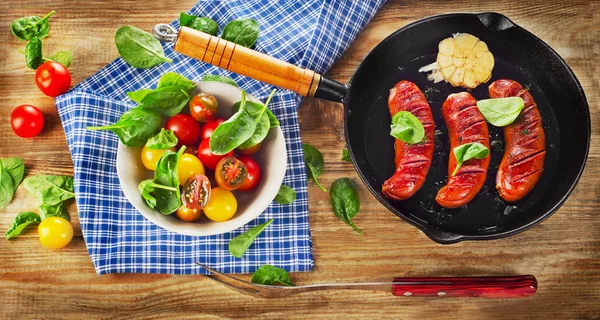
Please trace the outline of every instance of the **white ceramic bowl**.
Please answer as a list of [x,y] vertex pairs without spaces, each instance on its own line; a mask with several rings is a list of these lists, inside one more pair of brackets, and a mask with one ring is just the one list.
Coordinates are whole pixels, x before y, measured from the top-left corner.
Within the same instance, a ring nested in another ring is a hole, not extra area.
[[[165,215],[147,206],[138,189],[139,182],[153,177],[153,172],[146,169],[141,162],[141,147],[128,147],[119,142],[117,157],[117,172],[123,192],[131,204],[146,218],[157,225],[167,230],[184,235],[205,236],[226,233],[241,227],[257,217],[267,208],[276,195],[282,183],[287,168],[287,151],[284,137],[281,128],[277,127],[271,129],[263,144],[261,150],[252,157],[259,163],[261,170],[261,180],[256,189],[248,192],[234,191],[238,204],[237,212],[233,218],[224,222],[213,222],[204,216],[196,222],[191,223],[179,220],[174,214]],[[241,100],[241,90],[233,86],[218,82],[197,82],[198,88],[192,93],[206,92],[214,95],[219,103],[218,117],[227,118],[231,116],[231,108],[234,103]],[[260,101],[247,93],[246,100]],[[213,174],[211,170],[206,174]]]

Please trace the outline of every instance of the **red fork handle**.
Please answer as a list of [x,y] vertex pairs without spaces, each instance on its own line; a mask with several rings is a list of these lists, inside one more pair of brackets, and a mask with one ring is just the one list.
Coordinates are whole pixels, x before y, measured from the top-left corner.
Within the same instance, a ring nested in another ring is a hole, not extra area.
[[522,275],[524,276],[501,277],[439,277],[417,278],[395,278],[393,282],[401,282],[404,284],[392,284],[392,293],[396,296],[429,297],[433,296],[448,297],[474,297],[497,298],[519,298],[531,296],[537,291],[537,281],[535,277],[531,275]]

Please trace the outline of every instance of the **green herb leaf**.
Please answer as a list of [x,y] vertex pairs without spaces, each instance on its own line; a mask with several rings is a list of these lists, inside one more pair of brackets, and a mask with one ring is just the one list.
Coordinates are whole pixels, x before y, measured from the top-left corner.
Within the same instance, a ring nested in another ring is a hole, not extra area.
[[23,179],[25,170],[23,159],[19,158],[5,158],[0,160],[4,168],[10,175],[12,179],[14,191],[19,186]]
[[172,130],[165,130],[163,127],[160,132],[154,136],[150,137],[146,143],[146,147],[152,149],[167,149],[176,146],[178,142],[177,138]]
[[152,208],[156,207],[157,202],[156,198],[152,194],[157,188],[174,192],[176,192],[178,188],[166,186],[155,183],[153,179],[148,179],[143,181],[138,185],[138,189],[142,195],[147,204]]
[[140,103],[146,95],[154,91],[151,89],[142,89],[135,91],[131,92],[127,92],[128,97],[135,102]]
[[54,55],[48,58],[44,58],[44,59],[53,61],[57,62],[61,64],[67,68],[69,67],[72,61],[73,56],[73,52],[71,51],[59,51]]
[[287,286],[293,286],[289,275],[287,271],[281,268],[276,267],[271,265],[263,265],[256,270],[252,276],[251,281],[253,283],[268,285],[277,284],[281,284]]
[[318,149],[313,146],[309,144],[302,144],[304,155],[304,160],[306,167],[307,175],[307,179],[310,180],[312,179],[315,183],[322,191],[327,192],[327,189],[321,186],[317,179],[322,173],[324,169],[324,161],[322,153]]
[[159,80],[157,89],[165,88],[170,87],[178,87],[184,90],[188,94],[197,87],[196,83],[189,79],[179,74],[172,72],[166,72]]
[[296,199],[296,191],[290,187],[282,184],[274,200],[276,202],[279,204],[286,205],[291,203],[295,201]]
[[87,127],[88,130],[111,130],[116,134],[124,145],[134,147],[141,146],[145,144],[150,136],[160,128],[162,120],[160,115],[155,112],[138,107],[136,107],[124,113],[116,124],[100,127]]
[[218,32],[218,24],[213,20],[209,18],[205,17],[199,17],[187,14],[188,13],[180,12],[180,26],[185,26],[215,36]]
[[30,40],[26,46],[25,50],[25,54],[26,66],[31,69],[35,70],[41,65],[43,61],[42,52],[42,43],[40,39],[35,37]]
[[233,238],[229,243],[228,247],[230,252],[234,257],[241,258],[243,255],[252,244],[258,236],[262,233],[264,229],[275,220],[271,219],[263,224],[258,225],[239,235]]
[[27,191],[37,198],[42,204],[49,205],[53,205],[62,204],[64,201],[75,197],[73,186],[73,178],[68,176],[41,175],[29,176],[24,181],[24,185]]
[[37,37],[41,39],[47,36],[49,31],[49,23],[48,21],[49,17],[53,15],[56,11],[52,11],[42,18],[35,16],[28,16],[17,19],[11,22],[10,26],[11,32],[14,36],[21,40],[27,41]]
[[4,208],[9,204],[13,197],[16,186],[13,185],[13,180],[8,170],[4,168],[3,164],[4,163],[0,162],[0,210]]
[[240,18],[242,19],[237,19],[230,22],[226,25],[221,36],[221,38],[249,48],[253,46],[259,37],[260,29],[258,22],[256,20],[249,18]]
[[232,85],[233,86],[238,87],[237,83],[232,79],[228,77],[224,76],[216,75],[204,75],[202,79],[202,81],[213,82],[220,82]]
[[42,221],[52,216],[57,216],[62,218],[68,221],[70,221],[70,216],[67,210],[63,205],[63,201],[59,203],[50,205],[51,204],[42,204],[39,206],[40,212],[40,216]]
[[[155,188],[154,192],[156,197],[156,207],[162,214],[167,215],[171,214],[177,210],[181,205],[181,199],[179,186],[178,169],[178,162],[186,147],[182,146],[180,150],[176,153],[169,150],[166,150],[158,161],[155,171],[154,188]],[[172,189],[164,188],[157,188],[157,185],[160,185],[173,188]]]
[[486,158],[489,154],[489,149],[484,145],[478,142],[473,143],[469,143],[458,146],[452,149],[455,156],[457,164],[452,174],[453,177],[458,171],[465,161],[475,158],[476,159],[482,159]]
[[246,111],[254,118],[256,123],[256,127],[253,135],[238,147],[241,149],[247,149],[252,147],[256,145],[264,140],[268,134],[270,127],[270,121],[266,110],[268,110],[268,104],[276,91],[277,90],[273,90],[271,94],[268,98],[265,104],[246,104]]
[[171,117],[181,112],[182,109],[188,104],[190,97],[184,88],[180,87],[164,87],[156,89],[144,96],[139,105],[142,109],[153,111],[163,116]]
[[348,151],[345,147],[342,151],[342,161],[351,162],[351,159]]
[[172,60],[166,57],[161,43],[151,34],[137,28],[130,26],[123,26],[115,33],[115,43],[122,58],[130,65],[135,68],[146,69],[153,67],[164,62],[172,62]]
[[6,232],[5,236],[7,240],[15,237],[19,236],[26,227],[31,224],[36,224],[41,222],[40,216],[39,216],[33,212],[20,212],[15,218],[12,224],[11,224]]
[[246,109],[245,91],[242,90],[242,98],[240,104],[239,110],[226,121],[220,124],[215,130],[211,136],[210,141],[210,151],[216,155],[224,155],[238,147],[247,140],[254,134],[257,125],[254,118]]
[[340,178],[331,185],[330,194],[330,198],[334,214],[343,221],[350,225],[355,230],[361,235],[365,234],[350,220],[359,212],[360,206],[360,202],[358,193],[352,181],[348,178]]
[[500,127],[506,126],[514,122],[525,106],[522,98],[518,97],[508,97],[506,98],[500,98],[480,100],[477,103],[477,107],[488,122],[495,126]]
[[409,144],[419,143],[424,137],[424,128],[422,124],[412,113],[405,111],[399,111],[392,117],[392,121],[390,135],[400,140]]

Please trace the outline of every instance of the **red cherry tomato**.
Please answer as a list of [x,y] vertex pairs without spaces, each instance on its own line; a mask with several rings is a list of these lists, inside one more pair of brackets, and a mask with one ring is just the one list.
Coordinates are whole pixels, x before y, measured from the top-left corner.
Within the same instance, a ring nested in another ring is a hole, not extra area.
[[197,174],[190,177],[185,184],[181,192],[181,198],[183,205],[182,207],[186,207],[192,209],[203,209],[209,201],[211,192],[211,185],[209,179],[205,175],[201,174]]
[[29,138],[37,136],[42,130],[44,125],[44,118],[42,112],[36,107],[32,105],[20,105],[13,110],[11,114],[11,124],[13,132],[18,136],[24,138]]
[[192,97],[189,108],[191,116],[197,121],[201,122],[205,122],[214,118],[219,106],[218,102],[214,96],[210,94],[206,93],[200,93]]
[[165,127],[168,130],[172,130],[177,138],[179,145],[194,145],[198,140],[200,135],[201,125],[190,116],[185,114],[177,114],[169,119]]
[[71,85],[71,75],[67,68],[61,64],[53,61],[49,61],[40,65],[36,71],[35,77],[35,81],[39,89],[47,96],[55,97],[67,92]]
[[233,151],[230,152],[224,155],[217,155],[213,154],[210,150],[210,138],[202,140],[198,148],[198,157],[204,166],[209,169],[215,170],[220,160],[228,156],[233,156]]
[[221,118],[216,118],[206,122],[203,126],[201,131],[200,138],[202,140],[209,138],[212,134],[219,124],[223,123],[225,120]]
[[235,190],[239,188],[245,180],[247,175],[247,169],[244,163],[234,157],[227,157],[220,160],[215,171],[215,179],[218,186],[226,190]]
[[246,156],[239,156],[238,158],[241,162],[245,164],[247,169],[247,175],[245,180],[240,186],[237,190],[243,191],[247,191],[253,189],[260,183],[261,177],[261,170],[259,164],[255,160],[250,157]]
[[240,154],[250,156],[248,155],[252,155],[256,153],[261,149],[262,143],[262,142],[259,143],[251,147],[244,149],[237,149]]

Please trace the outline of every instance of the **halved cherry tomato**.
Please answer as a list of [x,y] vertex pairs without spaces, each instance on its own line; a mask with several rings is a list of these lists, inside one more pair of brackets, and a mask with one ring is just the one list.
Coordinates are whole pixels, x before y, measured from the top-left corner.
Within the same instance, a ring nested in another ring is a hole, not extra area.
[[202,140],[209,138],[212,134],[219,124],[223,123],[225,120],[221,118],[216,118],[206,122],[203,126],[201,131],[200,138]]
[[232,192],[218,187],[212,189],[210,199],[204,210],[206,217],[213,221],[219,222],[228,220],[232,218],[235,214],[237,210],[237,201],[235,197]]
[[180,145],[194,145],[198,140],[200,135],[201,125],[190,116],[185,114],[177,114],[169,119],[166,124],[165,128],[168,130],[172,130],[177,138]]
[[245,180],[247,175],[248,170],[245,164],[236,158],[234,157],[227,157],[220,160],[215,171],[215,179],[218,186],[224,189],[229,190],[235,190],[239,188]]
[[192,154],[188,154],[184,153],[180,158],[178,164],[178,171],[179,183],[183,186],[190,177],[196,174],[205,174],[204,166],[198,158]]
[[191,116],[197,121],[201,122],[205,122],[214,118],[219,106],[218,102],[214,96],[210,94],[206,93],[200,93],[192,97],[189,108]]
[[155,149],[147,148],[145,145],[142,149],[141,154],[141,156],[142,164],[149,170],[155,171],[157,163],[160,159],[165,151],[168,150],[175,152],[175,148],[163,149]]
[[49,61],[40,65],[36,71],[35,77],[35,81],[39,89],[48,96],[55,97],[67,92],[71,85],[71,76],[69,70],[58,62]]
[[242,191],[246,191],[250,190],[254,188],[259,184],[261,177],[261,170],[259,164],[255,160],[250,157],[246,156],[239,156],[238,158],[241,162],[245,164],[247,169],[247,174],[246,178],[243,183],[239,186],[238,190]]
[[45,219],[39,224],[38,229],[39,239],[42,245],[47,248],[52,249],[57,249],[61,248],[65,246],[72,240],[73,234],[73,228],[70,222],[63,218],[52,216]]
[[36,107],[32,105],[20,105],[13,110],[11,114],[11,124],[13,132],[18,136],[24,138],[29,138],[37,136],[42,130],[44,126],[44,120],[43,113]]
[[198,148],[198,157],[204,166],[209,169],[215,170],[220,160],[228,156],[233,156],[233,151],[230,152],[224,155],[216,155],[211,152],[210,147],[210,138],[202,140]]
[[262,142],[259,143],[251,147],[244,149],[237,149],[240,154],[250,156],[248,155],[252,155],[256,153],[261,149],[262,143]]
[[181,194],[181,199],[184,206],[193,209],[198,209],[200,210],[205,207],[209,200],[211,196],[211,185],[209,179],[205,175],[201,174],[195,174],[188,179],[184,185]]
[[192,222],[197,220],[201,217],[202,213],[202,209],[197,209],[189,208],[185,206],[181,206],[176,212],[176,215],[180,220],[188,222]]

